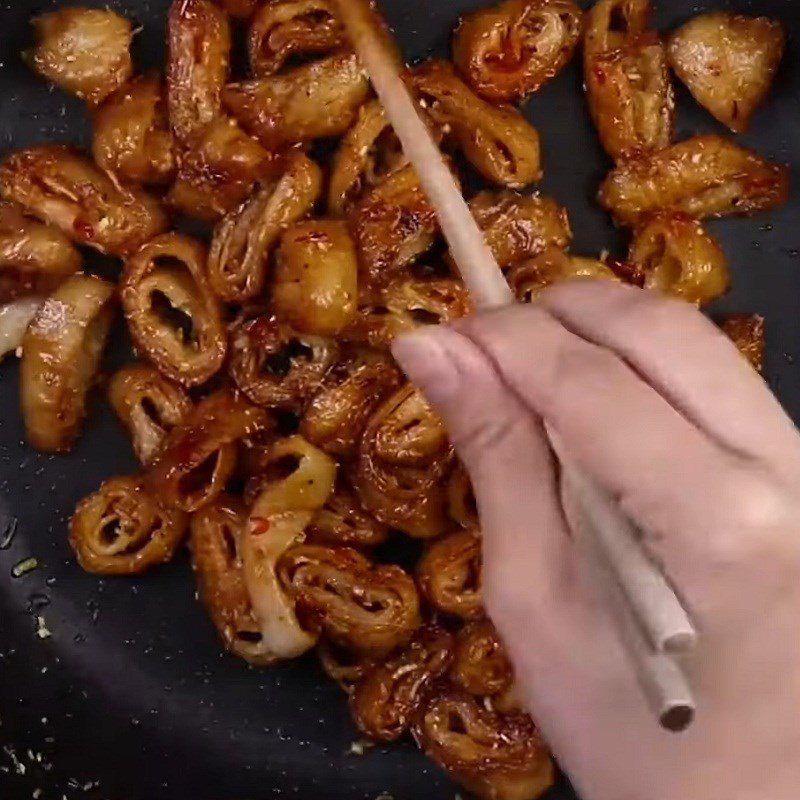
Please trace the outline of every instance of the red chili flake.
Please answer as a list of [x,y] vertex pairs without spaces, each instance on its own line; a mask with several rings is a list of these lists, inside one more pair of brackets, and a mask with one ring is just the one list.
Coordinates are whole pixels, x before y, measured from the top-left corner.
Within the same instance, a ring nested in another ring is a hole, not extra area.
[[253,517],[251,520],[251,530],[254,535],[262,535],[266,533],[270,530],[270,523],[267,518],[259,517]]

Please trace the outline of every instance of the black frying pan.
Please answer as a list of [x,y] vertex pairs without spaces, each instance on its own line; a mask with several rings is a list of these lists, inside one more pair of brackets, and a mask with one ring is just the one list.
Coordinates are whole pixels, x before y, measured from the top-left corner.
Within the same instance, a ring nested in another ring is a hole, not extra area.
[[[185,558],[140,579],[99,580],[76,567],[66,544],[65,522],[78,499],[96,488],[104,477],[134,470],[129,444],[107,407],[99,401],[74,452],[64,458],[38,455],[23,443],[15,364],[0,365],[0,512],[19,519],[12,546],[0,552],[0,746],[0,799],[16,800],[33,796],[117,800],[259,800],[276,797],[306,800],[372,800],[384,792],[397,800],[451,800],[458,790],[410,744],[373,749],[361,757],[347,753],[356,736],[342,694],[309,659],[261,672],[223,653],[202,608],[193,599],[193,580]],[[788,411],[800,421],[800,369],[793,363],[800,347],[800,195],[796,190],[789,205],[765,216],[713,224],[733,265],[733,288],[713,312],[760,312],[768,326],[767,377]],[[544,189],[570,208],[577,252],[621,251],[626,242],[591,200],[608,163],[597,144],[581,97],[579,72],[575,63],[529,102],[526,110],[542,134],[545,162]],[[6,0],[0,7],[0,150],[51,140],[88,142],[83,105],[35,79],[18,56],[27,41],[29,15],[62,3]],[[800,32],[800,0],[743,0],[734,3],[661,0],[656,23],[665,30],[699,10],[722,7],[783,17],[794,36],[774,92],[742,142],[796,168],[800,159],[800,67],[797,37]],[[446,52],[451,29],[460,13],[485,4],[484,0],[381,0],[409,60]],[[161,65],[164,53],[164,21],[168,0],[110,0],[112,6],[145,26],[135,43],[139,68]],[[681,89],[678,135],[720,128]],[[12,566],[30,555],[38,559],[40,568],[20,578],[11,578]],[[110,367],[129,359],[127,344],[120,333],[109,357]],[[35,634],[37,613],[44,617],[53,637],[40,640]],[[562,784],[546,800],[568,800],[575,796]],[[91,267],[108,271],[112,264],[92,257]]]

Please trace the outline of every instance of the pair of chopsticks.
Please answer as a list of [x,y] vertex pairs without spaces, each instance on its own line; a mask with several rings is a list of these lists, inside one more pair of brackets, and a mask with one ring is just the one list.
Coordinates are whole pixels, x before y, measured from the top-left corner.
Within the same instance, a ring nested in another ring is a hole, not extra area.
[[[692,622],[664,575],[644,551],[640,533],[622,513],[617,503],[572,461],[556,432],[546,426],[551,446],[560,463],[564,485],[577,510],[573,524],[575,534],[588,553],[624,646],[652,711],[665,729],[681,732],[693,722],[695,705],[690,686],[676,657],[693,649],[697,638]],[[386,24],[369,0],[338,0],[339,15],[410,162],[415,166],[422,187],[436,211],[453,259],[478,309],[496,308],[514,303],[514,297],[475,220],[401,76],[404,65]]]

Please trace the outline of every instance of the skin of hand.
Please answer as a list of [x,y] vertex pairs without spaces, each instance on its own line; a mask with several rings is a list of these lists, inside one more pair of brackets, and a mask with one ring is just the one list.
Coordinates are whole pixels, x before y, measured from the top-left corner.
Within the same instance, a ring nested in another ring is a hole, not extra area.
[[[426,329],[397,340],[393,349],[398,362],[441,414],[473,481],[483,528],[485,606],[512,657],[522,698],[584,800],[796,800],[800,795],[800,436],[765,384],[724,335],[689,304],[609,282],[580,281],[552,287],[537,303],[478,314],[448,327]],[[648,709],[604,604],[593,588],[583,556],[571,540],[559,492],[557,473],[541,420],[553,426],[573,459],[613,496],[644,533],[646,546],[662,565],[699,628],[700,647],[683,661],[699,708],[694,725],[681,735],[662,731]]]

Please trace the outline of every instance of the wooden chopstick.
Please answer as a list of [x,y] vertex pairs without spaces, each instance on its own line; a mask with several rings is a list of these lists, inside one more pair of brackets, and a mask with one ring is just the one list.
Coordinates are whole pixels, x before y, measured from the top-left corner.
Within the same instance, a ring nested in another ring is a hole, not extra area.
[[[664,576],[642,548],[638,532],[622,514],[617,504],[573,463],[555,431],[547,427],[551,445],[562,466],[562,480],[568,485],[579,510],[580,537],[593,553],[599,580],[603,583],[620,636],[647,697],[661,724],[671,730],[682,730],[692,722],[695,707],[690,688],[673,653],[690,649],[696,643],[696,634],[689,617]],[[369,0],[338,0],[339,15],[410,162],[415,166],[422,187],[435,209],[455,263],[478,309],[502,307],[514,302],[514,297],[436,143],[419,114],[418,108],[401,76],[403,64],[387,26]]]

